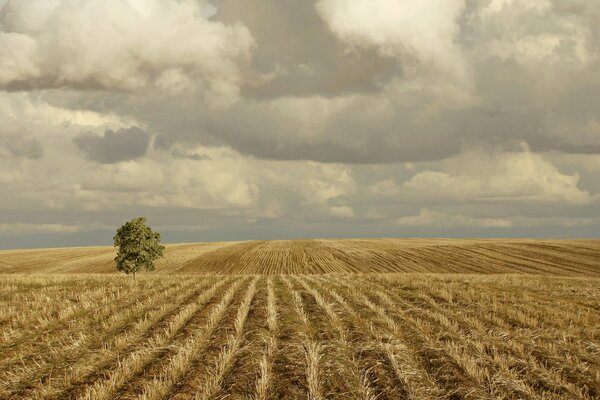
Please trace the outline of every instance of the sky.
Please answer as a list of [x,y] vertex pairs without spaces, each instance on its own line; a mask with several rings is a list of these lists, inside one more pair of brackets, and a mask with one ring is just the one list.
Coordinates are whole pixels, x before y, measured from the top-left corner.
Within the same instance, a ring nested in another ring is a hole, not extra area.
[[600,2],[596,0],[265,0],[0,0],[0,248],[44,247],[111,244],[116,229],[127,220],[143,215],[165,242],[336,237],[600,237]]

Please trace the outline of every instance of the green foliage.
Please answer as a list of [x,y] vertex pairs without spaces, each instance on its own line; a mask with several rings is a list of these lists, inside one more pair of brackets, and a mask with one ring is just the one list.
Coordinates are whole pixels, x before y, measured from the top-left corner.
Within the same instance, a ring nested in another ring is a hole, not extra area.
[[160,245],[160,234],[152,231],[150,227],[146,226],[146,219],[143,217],[138,217],[126,223],[118,229],[114,238],[114,246],[119,248],[117,255],[115,258],[117,269],[127,274],[132,273],[134,274],[142,268],[152,271],[154,270],[154,261],[163,255],[164,246]]

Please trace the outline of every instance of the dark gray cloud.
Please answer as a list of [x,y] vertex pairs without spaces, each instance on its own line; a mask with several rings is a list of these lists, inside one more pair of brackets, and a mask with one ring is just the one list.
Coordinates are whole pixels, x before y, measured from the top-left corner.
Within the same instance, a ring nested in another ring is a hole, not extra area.
[[211,19],[231,24],[240,21],[248,28],[258,45],[253,52],[250,77],[254,78],[242,87],[242,94],[252,98],[272,98],[282,96],[304,96],[317,95],[332,96],[360,92],[375,92],[401,71],[400,66],[395,60],[381,55],[372,49],[350,51],[336,38],[316,12],[314,1],[301,1],[287,0],[266,2],[258,0],[249,0],[242,3],[232,0],[223,0],[215,2],[219,10]]
[[[386,106],[381,109],[370,110],[370,99],[346,105],[342,111],[334,112],[320,123],[311,125],[310,118],[318,119],[324,108],[331,107],[327,102],[312,104],[289,104],[292,110],[309,115],[307,123],[299,124],[295,117],[290,115],[290,111],[274,103],[254,102],[241,102],[223,111],[207,113],[201,117],[188,115],[185,107],[178,109],[176,104],[164,104],[151,115],[157,131],[164,132],[175,124],[178,129],[171,129],[157,138],[157,146],[167,148],[180,142],[189,145],[197,144],[220,145],[229,146],[241,153],[264,159],[281,160],[310,160],[333,163],[385,163],[399,161],[422,161],[446,158],[459,153],[463,144],[461,137],[464,133],[457,125],[461,115],[451,111],[440,113],[425,121],[413,119],[413,113],[418,113],[422,103],[397,109]],[[314,117],[303,106],[315,111]],[[178,115],[179,119],[174,121],[173,115]]]
[[136,127],[126,129],[121,129],[115,132],[108,130],[102,136],[89,132],[81,134],[73,140],[75,144],[86,156],[91,161],[108,164],[135,159],[145,155],[150,142],[150,135],[141,129]]

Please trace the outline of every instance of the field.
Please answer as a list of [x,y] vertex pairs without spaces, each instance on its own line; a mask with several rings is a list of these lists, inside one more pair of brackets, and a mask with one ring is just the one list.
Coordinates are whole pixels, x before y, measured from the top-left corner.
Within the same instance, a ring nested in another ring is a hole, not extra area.
[[600,399],[600,241],[549,241],[415,240],[370,239],[366,240],[277,241],[171,245],[155,273],[142,274],[136,279],[113,273],[112,248],[89,248],[0,251],[0,399],[374,399]]
[[[153,274],[293,274],[422,272],[437,273],[510,273],[600,277],[600,240],[575,240],[569,241],[547,240],[467,240],[445,239],[349,239],[345,240],[288,240],[179,244],[167,245],[165,257],[158,262],[157,269]],[[82,247],[78,248],[0,251],[0,273],[117,273],[113,260],[116,253],[114,247]]]

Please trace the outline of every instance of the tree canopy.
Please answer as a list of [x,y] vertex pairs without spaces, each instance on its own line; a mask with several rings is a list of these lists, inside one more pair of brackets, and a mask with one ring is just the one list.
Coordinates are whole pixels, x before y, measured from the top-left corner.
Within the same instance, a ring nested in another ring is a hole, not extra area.
[[127,222],[118,229],[114,238],[114,246],[119,248],[115,259],[117,270],[124,272],[127,274],[132,273],[134,274],[142,268],[152,271],[155,269],[154,263],[157,258],[162,257],[163,253],[165,247],[160,244],[160,233],[152,231],[150,227],[146,226],[146,217],[139,217]]

